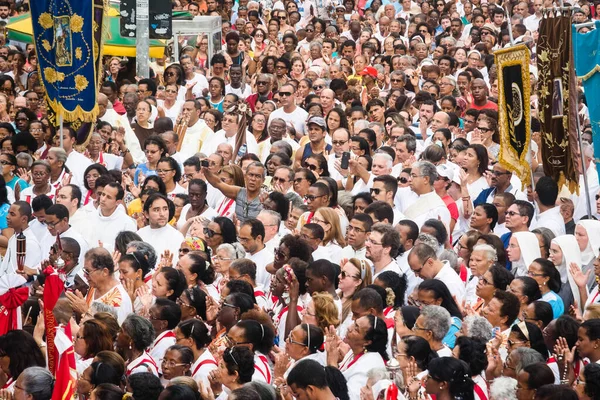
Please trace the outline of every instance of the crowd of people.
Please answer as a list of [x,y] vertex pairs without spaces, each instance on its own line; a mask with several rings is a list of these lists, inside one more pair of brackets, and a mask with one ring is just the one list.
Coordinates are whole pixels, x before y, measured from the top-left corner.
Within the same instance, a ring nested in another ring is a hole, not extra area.
[[[550,0],[487,2],[476,0],[345,0],[339,3],[329,0],[173,0],[173,9],[222,18],[222,50],[209,55],[208,36],[180,38],[178,61],[169,54],[150,62],[150,77],[136,78],[132,60],[105,56],[105,71],[98,96],[99,119],[85,144],[68,123],[61,129],[51,125],[34,46],[0,38],[0,295],[15,275],[26,278],[29,297],[21,307],[22,327],[0,336],[0,399],[50,400],[56,380],[50,371],[42,299],[49,271],[57,271],[66,288],[53,310],[59,323],[69,327],[76,359],[77,397],[83,400],[217,400],[378,400],[600,400],[600,190],[585,99],[581,92],[579,108],[583,141],[580,181],[586,173],[589,190],[572,193],[544,174],[537,93],[536,45],[543,8],[555,6]],[[498,77],[493,52],[514,43],[524,43],[531,51],[531,185],[499,161]],[[581,0],[573,12],[575,23],[598,17],[595,4]],[[1,1],[0,21],[28,9]]]

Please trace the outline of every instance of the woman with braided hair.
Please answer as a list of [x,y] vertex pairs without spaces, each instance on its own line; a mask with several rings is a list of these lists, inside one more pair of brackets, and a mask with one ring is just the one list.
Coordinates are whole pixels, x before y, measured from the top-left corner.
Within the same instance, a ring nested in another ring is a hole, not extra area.
[[407,287],[407,280],[405,275],[400,275],[393,271],[384,271],[378,275],[373,283],[385,289],[387,293],[384,311],[385,318],[393,319],[395,310],[404,305],[405,295]]
[[[464,361],[456,359],[452,357],[441,357],[431,361],[428,366],[428,374],[424,381],[425,385],[425,389],[428,395],[436,395],[436,399],[443,400],[474,400],[474,385],[468,365]],[[411,385],[409,389],[411,394],[410,398],[413,398],[412,394],[414,385]],[[415,391],[415,395],[420,385],[420,381]]]

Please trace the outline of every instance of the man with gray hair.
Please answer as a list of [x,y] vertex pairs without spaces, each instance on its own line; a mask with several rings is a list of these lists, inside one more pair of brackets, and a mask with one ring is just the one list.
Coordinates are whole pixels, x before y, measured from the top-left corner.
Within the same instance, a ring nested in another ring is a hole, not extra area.
[[41,367],[29,367],[22,372],[15,383],[15,387],[19,389],[26,394],[23,398],[30,398],[34,400],[51,400],[54,386],[54,378],[50,372],[46,369]]
[[407,218],[412,220],[421,228],[425,222],[430,219],[440,219],[448,229],[451,220],[450,213],[446,205],[442,199],[435,191],[432,184],[437,180],[438,176],[435,165],[427,161],[420,161],[413,164],[408,187],[398,189],[395,198],[395,202],[401,211]]
[[280,242],[281,238],[279,234],[279,230],[281,222],[281,216],[278,212],[271,210],[264,209],[258,214],[257,219],[263,223],[265,230],[265,234],[264,243],[271,253],[278,247]]
[[[530,365],[543,362],[545,363],[543,356],[537,351],[528,347],[520,347],[520,348],[513,350],[506,358],[503,370],[502,375],[515,379],[522,369]],[[501,362],[499,358],[497,362]]]
[[427,340],[432,350],[436,351],[439,357],[452,357],[452,350],[443,343],[443,340],[450,328],[451,320],[451,316],[449,312],[441,306],[434,305],[424,306],[413,327],[414,334]]
[[136,240],[129,243],[127,249],[128,253],[135,251],[141,252],[146,259],[147,259],[149,264],[151,268],[155,268],[157,261],[157,255],[155,250],[153,246],[143,241],[138,241]]
[[351,159],[349,162],[349,170],[341,170],[342,176],[347,177],[351,173],[357,175],[360,179],[351,187],[346,186],[346,190],[351,190],[352,196],[362,192],[369,192],[373,186],[374,180],[376,177],[384,175],[390,175],[392,172],[393,164],[393,160],[391,156],[384,152],[377,152],[372,159],[371,173],[357,162],[359,161]]

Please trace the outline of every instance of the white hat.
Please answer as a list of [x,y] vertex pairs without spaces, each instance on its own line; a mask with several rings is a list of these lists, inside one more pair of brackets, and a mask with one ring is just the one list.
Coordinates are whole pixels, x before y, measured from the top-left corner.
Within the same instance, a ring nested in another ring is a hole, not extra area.
[[438,175],[442,177],[446,178],[450,181],[452,181],[454,177],[454,173],[453,169],[448,166],[444,164],[439,164],[436,168]]

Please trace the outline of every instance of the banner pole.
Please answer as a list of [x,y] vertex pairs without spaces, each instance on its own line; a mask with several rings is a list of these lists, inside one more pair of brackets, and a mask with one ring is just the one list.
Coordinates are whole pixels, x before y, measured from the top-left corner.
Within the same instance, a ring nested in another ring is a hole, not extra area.
[[[591,209],[590,196],[588,183],[587,176],[587,168],[585,164],[585,157],[583,149],[583,142],[581,133],[581,129],[579,113],[578,108],[579,96],[577,102],[575,106],[578,142],[580,151],[581,164],[581,168],[583,177],[586,202],[587,210],[587,215],[591,217],[593,215]],[[575,73],[576,78],[575,81],[576,90],[578,93],[578,82],[575,64],[573,62],[573,66]],[[575,52],[577,39],[577,35],[575,33],[574,38],[575,44],[572,51]],[[573,57],[574,60],[574,54]]]
[[59,118],[59,130],[60,146],[63,150],[64,149],[63,132],[63,125],[64,121],[63,116],[61,111]]
[[508,22],[508,31],[510,43],[511,46],[514,46],[514,40],[513,36],[512,29],[511,17],[507,5],[505,5],[505,10],[507,14]]

